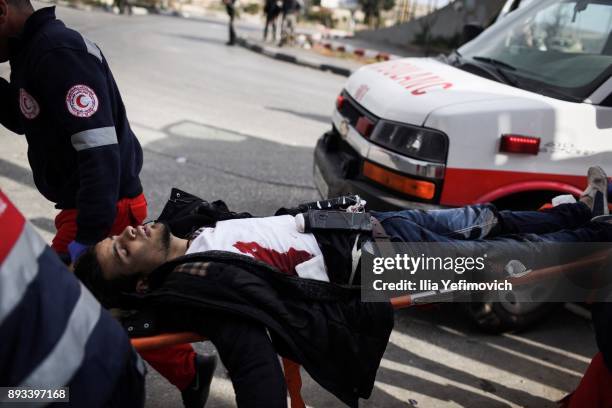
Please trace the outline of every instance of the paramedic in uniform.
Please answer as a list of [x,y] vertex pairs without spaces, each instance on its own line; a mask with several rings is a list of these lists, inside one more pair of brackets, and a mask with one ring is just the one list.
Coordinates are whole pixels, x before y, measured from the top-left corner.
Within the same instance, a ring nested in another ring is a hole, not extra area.
[[[37,389],[56,390],[60,387],[69,387],[64,395],[70,403],[57,402],[54,407],[84,407],[91,408],[144,407],[145,397],[144,382],[145,366],[131,346],[125,331],[68,270],[51,248],[49,248],[31,225],[0,190],[0,229],[2,236],[0,243],[0,336],[0,384],[4,387],[27,387]],[[26,404],[10,403],[6,390],[0,397],[0,406],[23,407],[52,405],[48,403]],[[62,392],[50,391],[62,399]]]
[[[128,225],[139,225],[146,216],[147,206],[139,176],[143,158],[141,146],[130,128],[121,97],[106,60],[97,46],[55,18],[54,7],[43,8],[35,12],[29,0],[0,0],[0,62],[10,61],[10,83],[0,77],[0,123],[17,134],[25,134],[28,144],[28,157],[37,189],[60,210],[55,220],[57,231],[52,243],[53,249],[67,262],[73,262],[83,250],[108,236],[119,232]],[[146,355],[148,361],[181,390],[188,390],[196,378],[196,366],[200,363],[190,344]]]

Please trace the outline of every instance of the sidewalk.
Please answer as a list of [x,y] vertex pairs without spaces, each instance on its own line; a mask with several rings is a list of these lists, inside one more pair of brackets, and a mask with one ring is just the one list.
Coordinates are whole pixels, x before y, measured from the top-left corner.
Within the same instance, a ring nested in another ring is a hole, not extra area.
[[[296,34],[298,45],[278,47],[276,42],[262,40],[263,24],[250,20],[247,28],[239,22],[236,25],[238,36],[238,44],[250,50],[275,59],[325,71],[344,76],[348,76],[363,65],[375,61],[384,61],[401,58],[422,56],[417,52],[388,44],[375,43],[347,36],[334,36],[332,30],[321,31],[313,27],[297,27]],[[313,47],[324,48],[332,53],[336,52],[338,56],[328,56],[312,50]],[[259,25],[259,31],[255,28]]]
[[[338,75],[347,76],[368,62],[363,60],[374,60],[383,61],[419,55],[396,47],[370,43],[348,37],[338,38],[331,40],[322,38],[320,34],[308,29],[297,28],[296,33],[297,38],[301,36],[306,40],[302,43],[308,44],[309,48],[316,45],[335,52],[342,53],[338,56],[326,56],[309,49],[298,46],[286,46],[280,47],[273,41],[264,42],[261,38],[263,26],[258,34],[254,29],[244,30],[238,25],[238,44],[250,50],[267,56],[271,58],[333,73]],[[355,59],[351,58],[348,54],[354,55]]]
[[376,43],[363,40],[363,39],[351,37],[342,37],[338,38],[335,38],[327,42],[338,44],[338,46],[343,45],[357,49],[371,50],[375,50],[380,53],[384,53],[400,57],[420,57],[424,54],[411,50],[395,46],[391,44],[376,42]]
[[254,39],[254,34],[249,35],[240,35],[237,41],[238,44],[250,50],[275,59],[307,67],[324,71],[328,71],[338,75],[347,76],[364,64],[347,58],[340,58],[324,56],[312,51],[292,46],[287,46],[279,47],[272,43]]

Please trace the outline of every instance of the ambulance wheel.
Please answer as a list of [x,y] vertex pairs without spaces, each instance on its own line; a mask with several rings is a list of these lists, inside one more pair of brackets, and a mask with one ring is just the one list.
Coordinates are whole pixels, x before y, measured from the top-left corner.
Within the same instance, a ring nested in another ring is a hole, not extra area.
[[543,303],[499,302],[472,302],[464,304],[468,317],[480,330],[494,334],[506,332],[515,332],[524,330],[541,320],[561,304],[549,302]]

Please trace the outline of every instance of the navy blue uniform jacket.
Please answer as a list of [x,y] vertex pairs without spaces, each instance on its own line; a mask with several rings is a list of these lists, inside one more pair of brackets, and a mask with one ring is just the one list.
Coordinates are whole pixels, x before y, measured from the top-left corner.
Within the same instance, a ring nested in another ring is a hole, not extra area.
[[11,40],[10,59],[11,71],[10,84],[0,77],[0,123],[14,132],[27,135],[28,155],[36,186],[40,192],[60,209],[78,209],[76,240],[84,244],[93,244],[106,236],[115,218],[117,201],[122,198],[130,198],[139,195],[142,191],[139,175],[142,165],[142,150],[128,123],[124,106],[117,87],[106,60],[97,46],[55,18],[54,7],[39,9],[29,17],[20,36]]

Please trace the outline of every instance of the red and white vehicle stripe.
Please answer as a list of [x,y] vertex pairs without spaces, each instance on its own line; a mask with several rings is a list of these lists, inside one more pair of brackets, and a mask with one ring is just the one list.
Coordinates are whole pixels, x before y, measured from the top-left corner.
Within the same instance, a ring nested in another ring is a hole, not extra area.
[[[0,326],[17,309],[28,293],[29,308],[24,308],[24,316],[20,316],[20,322],[28,321],[37,327],[42,327],[41,333],[45,333],[44,328],[57,324],[63,324],[63,331],[48,354],[34,365],[32,369],[19,385],[23,387],[58,387],[67,385],[84,361],[86,345],[101,316],[101,306],[88,290],[82,284],[78,286],[57,284],[70,292],[63,294],[67,304],[57,305],[58,310],[64,309],[71,314],[65,323],[46,321],[47,311],[38,304],[38,298],[43,298],[45,290],[56,290],[51,287],[34,287],[35,297],[28,291],[41,274],[52,273],[71,273],[65,268],[59,267],[61,260],[50,258],[52,265],[43,264],[40,259],[46,249],[51,256],[56,257],[31,225],[0,190],[0,229],[2,236],[0,243]],[[71,297],[77,300],[71,310],[68,306]],[[55,341],[51,337],[32,340],[35,341]],[[47,281],[51,282],[58,281],[58,277]]]

